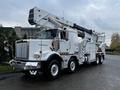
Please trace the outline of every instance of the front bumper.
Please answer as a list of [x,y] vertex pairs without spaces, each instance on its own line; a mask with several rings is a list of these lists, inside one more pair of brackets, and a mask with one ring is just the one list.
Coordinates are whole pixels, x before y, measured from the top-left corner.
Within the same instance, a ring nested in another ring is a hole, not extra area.
[[11,66],[18,70],[37,70],[41,68],[41,62],[39,61],[26,61],[18,60],[20,61],[16,60],[11,60],[10,63]]

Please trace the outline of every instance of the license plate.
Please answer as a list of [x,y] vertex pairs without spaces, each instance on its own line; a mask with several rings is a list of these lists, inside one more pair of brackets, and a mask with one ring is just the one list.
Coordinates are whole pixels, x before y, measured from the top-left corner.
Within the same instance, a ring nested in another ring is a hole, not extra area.
[[38,62],[28,62],[24,65],[29,66],[37,66],[38,64]]

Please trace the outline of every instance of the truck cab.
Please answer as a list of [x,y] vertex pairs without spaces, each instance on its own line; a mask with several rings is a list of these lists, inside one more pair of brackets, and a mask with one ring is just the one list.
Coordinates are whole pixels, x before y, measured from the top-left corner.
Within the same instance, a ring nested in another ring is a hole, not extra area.
[[[42,30],[38,33],[31,39],[25,39],[16,41],[16,54],[14,62],[12,62],[12,64],[16,69],[28,71],[31,73],[29,74],[36,74],[36,72],[40,70],[41,72],[45,67],[45,65],[43,64],[49,65],[48,63],[52,62],[52,59],[56,59],[55,62],[57,62],[60,70],[68,67],[68,65],[70,58],[79,52],[79,44],[77,44],[81,42],[80,40],[78,43],[77,38],[77,31],[72,30],[68,29],[49,29],[45,30]],[[75,37],[76,39],[76,40],[74,39]]]

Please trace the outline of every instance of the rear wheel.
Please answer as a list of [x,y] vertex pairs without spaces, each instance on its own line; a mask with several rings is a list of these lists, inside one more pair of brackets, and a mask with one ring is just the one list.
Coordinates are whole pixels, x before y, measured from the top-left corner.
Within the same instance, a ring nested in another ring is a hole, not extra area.
[[100,62],[100,59],[97,55],[95,63],[97,66]]
[[102,64],[104,60],[102,56],[101,55],[97,55],[95,63],[98,65],[98,64]]
[[103,56],[100,56],[99,62],[100,60],[99,64],[103,64],[104,59]]
[[77,68],[77,64],[75,60],[70,60],[68,63],[68,70],[70,73],[74,73],[75,72]]
[[86,56],[83,64],[86,65],[88,65],[90,63],[89,60],[89,56]]

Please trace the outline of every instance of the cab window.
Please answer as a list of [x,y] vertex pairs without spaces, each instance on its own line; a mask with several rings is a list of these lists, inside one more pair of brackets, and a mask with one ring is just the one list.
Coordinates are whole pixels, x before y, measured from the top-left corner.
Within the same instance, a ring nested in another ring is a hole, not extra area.
[[38,33],[37,33],[36,37],[40,39],[53,39],[58,36],[58,32],[57,31],[59,30],[55,29],[51,29],[49,30],[45,30]]
[[68,32],[64,31],[61,31],[60,33],[61,39],[66,40],[68,40]]

